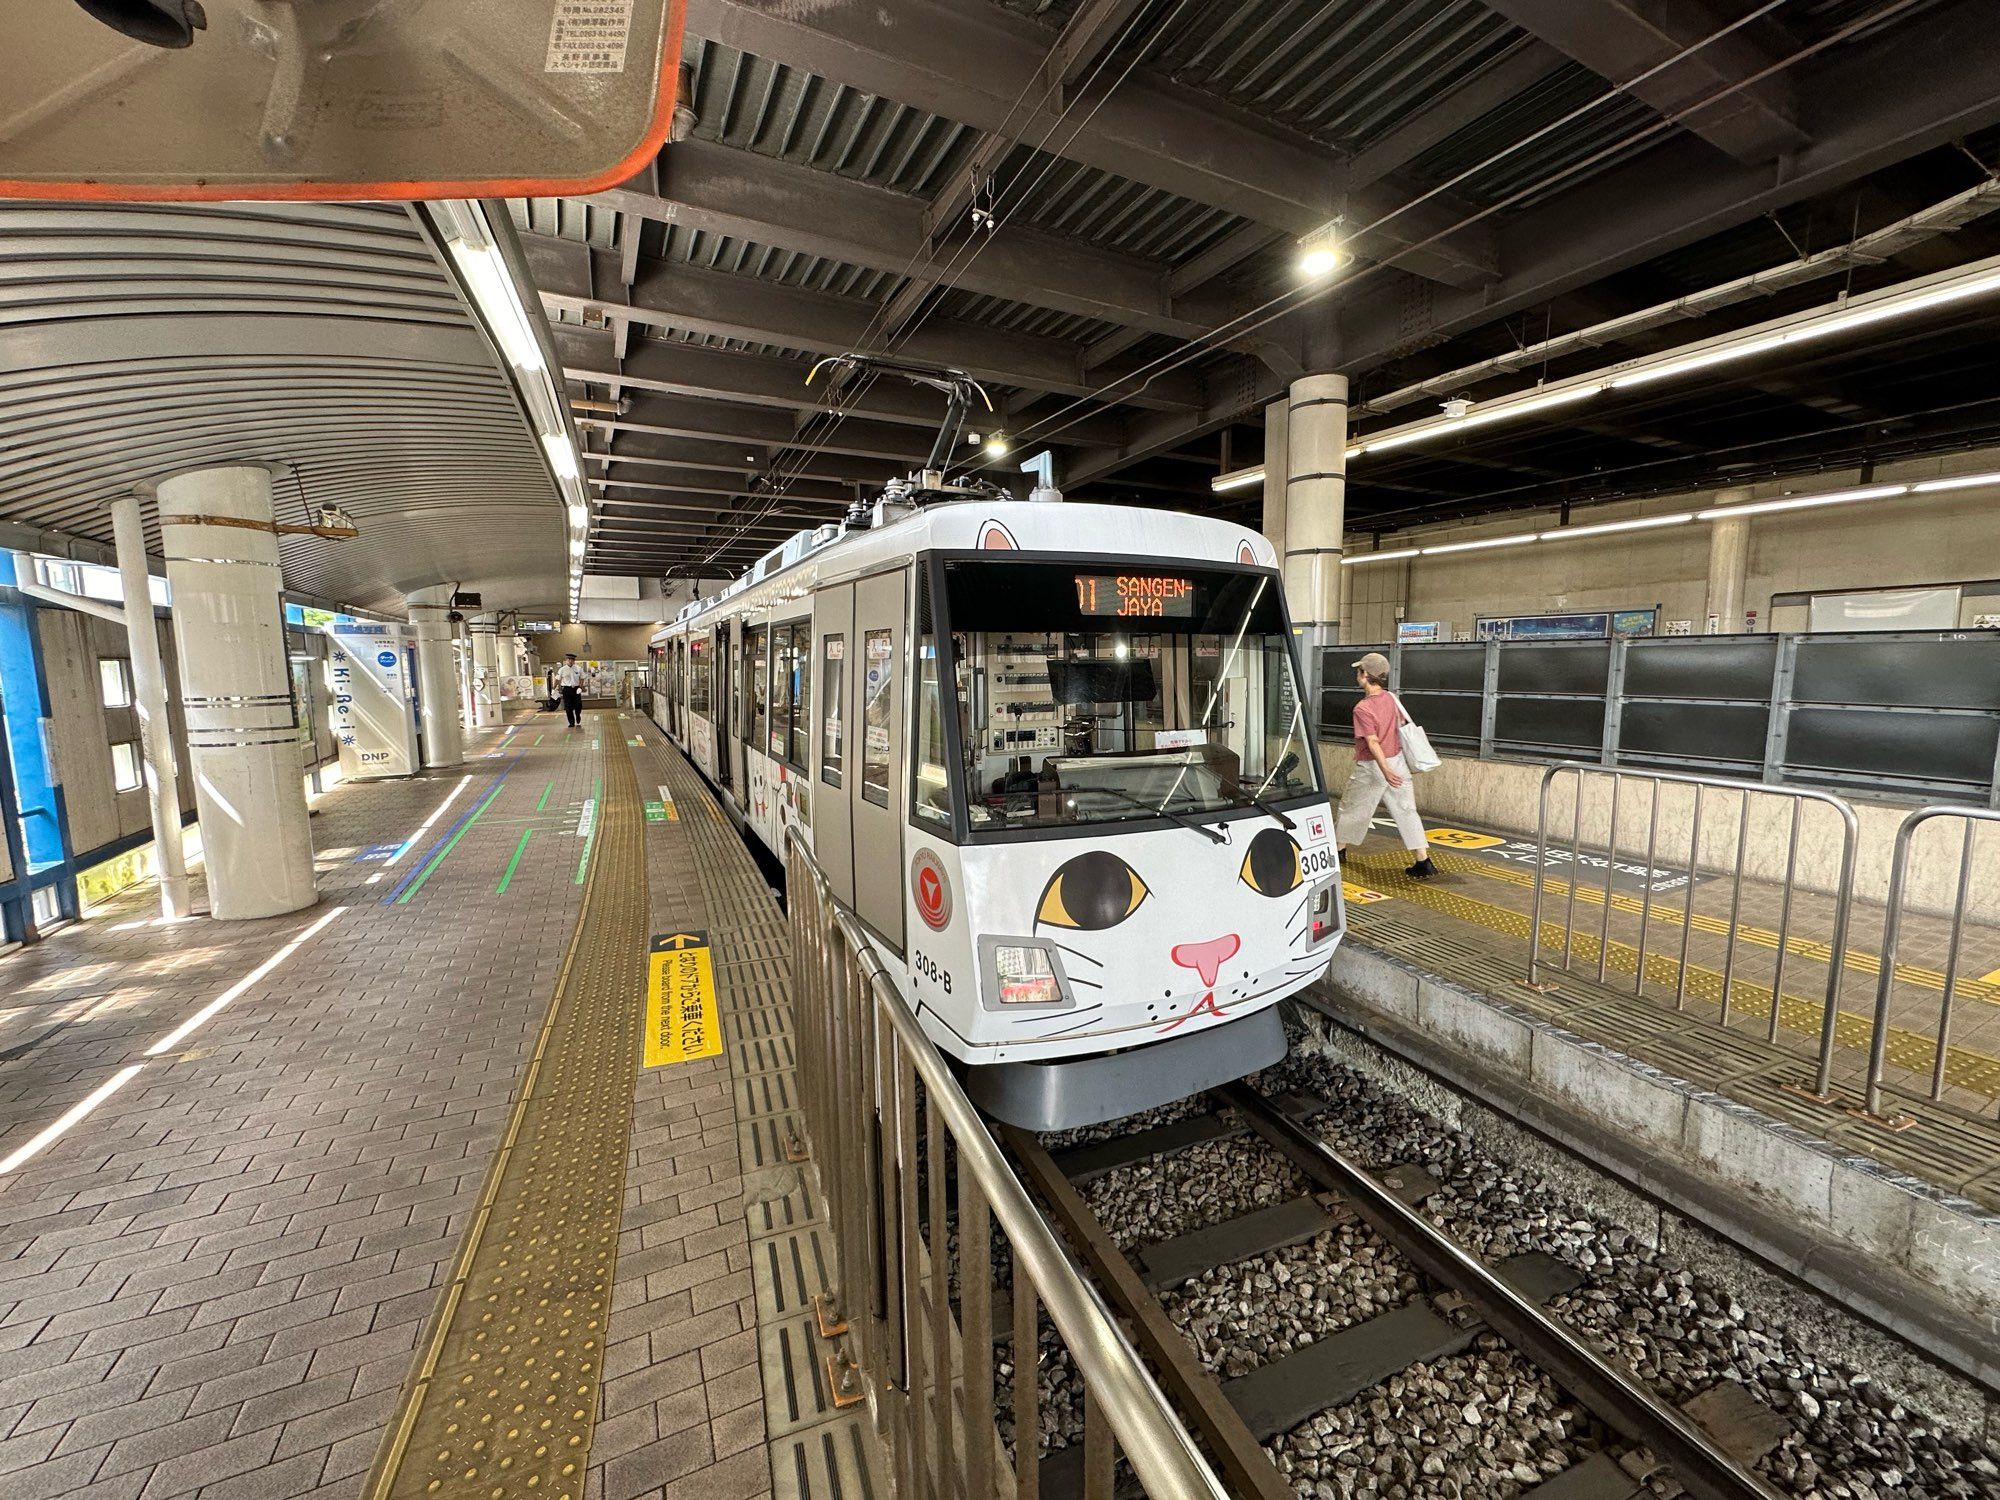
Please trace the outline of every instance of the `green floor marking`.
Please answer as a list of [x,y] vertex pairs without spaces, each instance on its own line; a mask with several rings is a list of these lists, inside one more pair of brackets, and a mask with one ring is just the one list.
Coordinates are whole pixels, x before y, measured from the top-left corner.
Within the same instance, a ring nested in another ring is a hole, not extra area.
[[536,805],[536,812],[543,811],[553,789],[553,778],[548,783]]
[[465,823],[429,863],[418,877],[397,899],[396,904],[405,904],[417,893],[496,798],[501,788],[501,783],[496,782]]
[[538,734],[533,744],[538,745],[543,742],[544,734]]
[[534,830],[530,828],[524,830],[513,854],[496,888],[496,895],[505,894]]

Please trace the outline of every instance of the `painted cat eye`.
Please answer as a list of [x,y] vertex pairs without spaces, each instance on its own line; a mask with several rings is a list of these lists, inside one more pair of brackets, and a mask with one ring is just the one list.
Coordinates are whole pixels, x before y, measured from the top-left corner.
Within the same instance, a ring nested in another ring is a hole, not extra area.
[[1261,895],[1273,898],[1283,896],[1296,889],[1303,881],[1300,847],[1289,835],[1276,828],[1265,828],[1251,840],[1239,872],[1244,883]]
[[1101,931],[1117,925],[1132,915],[1151,893],[1141,878],[1124,860],[1106,851],[1095,851],[1074,857],[1058,868],[1048,881],[1037,906],[1036,923],[1082,931]]

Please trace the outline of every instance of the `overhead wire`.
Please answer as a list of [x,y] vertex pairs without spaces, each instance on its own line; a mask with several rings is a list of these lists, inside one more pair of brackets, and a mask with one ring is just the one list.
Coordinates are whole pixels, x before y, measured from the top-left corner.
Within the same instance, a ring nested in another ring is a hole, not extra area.
[[[1142,60],[1146,49],[1140,48],[1054,153],[1046,150],[1049,141],[1144,19],[1144,7],[1129,17],[1064,104],[1052,116],[1032,150],[1045,158],[1040,170],[1014,196],[1014,205],[1002,211],[997,194],[987,227],[951,245],[952,258],[932,286],[913,315],[891,332],[884,353],[892,353],[910,338],[942,300],[938,293],[951,290],[1007,221],[1024,206],[1030,194],[1062,159],[1061,150],[1069,145]],[[807,445],[792,445],[796,455],[791,473],[780,475],[779,485],[791,483],[824,448],[854,405],[861,400],[881,376],[869,370],[854,393],[830,409],[831,421]],[[926,275],[942,249],[933,238],[911,255],[897,281],[907,280],[921,259],[925,263],[917,275]],[[999,130],[987,134],[1003,135],[1031,90],[1042,81],[1037,69],[1018,92]],[[738,538],[746,527],[770,513],[774,505],[768,501],[763,509],[751,514],[745,527],[713,548],[702,561],[709,561]],[[888,310],[889,302],[880,303],[861,337],[864,350]],[[1190,0],[1177,0],[1172,11],[1159,22],[1156,30],[1163,31],[1177,19]],[[816,411],[809,421],[828,414]],[[1002,195],[1017,187],[1010,182]]]
[[[1923,1],[1895,0],[1891,5],[1860,18],[1758,71],[1661,118],[1399,250],[1387,261],[1313,287],[1290,288],[1199,337],[1069,402],[1023,431],[1021,438],[1050,437],[1070,429],[1099,409],[1109,409],[1145,389],[1153,380],[1213,351],[1219,342],[1240,339],[1301,308],[1336,292],[1344,293],[1402,257],[1435,244],[1618,153],[1663,132],[1716,103]],[[1583,105],[1524,139],[1494,154],[1356,232],[1358,238],[1440,192],[1533,143],[1547,133],[1620,96],[1639,83],[1786,1],[1768,0],[1764,6]],[[1082,408],[1080,416],[1054,426],[1062,416]],[[1139,383],[1128,390],[1120,389],[1136,379]]]

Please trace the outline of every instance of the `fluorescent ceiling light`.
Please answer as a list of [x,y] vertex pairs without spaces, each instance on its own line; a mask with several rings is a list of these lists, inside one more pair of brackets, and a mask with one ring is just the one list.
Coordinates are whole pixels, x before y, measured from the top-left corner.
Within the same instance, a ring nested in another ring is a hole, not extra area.
[[1932,493],[1988,485],[2000,484],[2000,471],[1943,478],[1915,483],[1910,487],[1916,493]]
[[1782,335],[1774,335],[1706,351],[1613,377],[1609,384],[1617,390],[1653,382],[1739,358],[1747,358],[1780,346],[1786,341]]
[[572,481],[579,477],[580,469],[576,453],[566,434],[543,434],[542,442],[556,476],[559,480]]
[[1695,512],[1689,511],[1580,526],[1552,528],[1541,533],[1543,540],[1561,540],[1656,528],[1690,522],[1695,518]]
[[1211,482],[1212,491],[1221,492],[1263,482],[1266,474],[1262,465],[1217,476]]
[[1421,555],[1428,556],[1475,550],[1481,550],[1535,542],[1540,539],[1540,533],[1525,533],[1512,535],[1431,546],[1427,545],[1420,549]]
[[495,246],[476,245],[464,240],[446,240],[467,286],[505,358],[518,369],[528,372],[544,371],[545,362],[514,285]]
[[1906,494],[1913,487],[1898,483],[1863,487],[1768,501],[1718,506],[1699,512],[1700,519],[1714,521],[1753,515],[1776,513]]
[[1342,557],[1342,566],[1355,566],[1364,564],[1409,558],[1418,555],[1421,549],[1414,547],[1347,555]]
[[570,523],[579,529],[587,527],[589,518],[588,505],[580,504],[571,504],[568,508]]
[[1603,382],[1590,382],[1517,399],[1499,398],[1460,418],[1433,419],[1370,436],[1346,450],[1349,457],[1393,449],[1430,438],[1574,403],[1598,394],[1604,387]]

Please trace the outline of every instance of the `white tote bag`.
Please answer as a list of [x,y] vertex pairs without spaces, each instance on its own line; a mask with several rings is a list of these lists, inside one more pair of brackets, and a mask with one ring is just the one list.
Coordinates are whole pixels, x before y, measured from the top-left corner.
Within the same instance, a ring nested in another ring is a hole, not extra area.
[[1397,696],[1396,704],[1400,717],[1399,737],[1403,756],[1407,769],[1413,773],[1419,774],[1435,770],[1442,762],[1434,749],[1425,730],[1414,722]]

